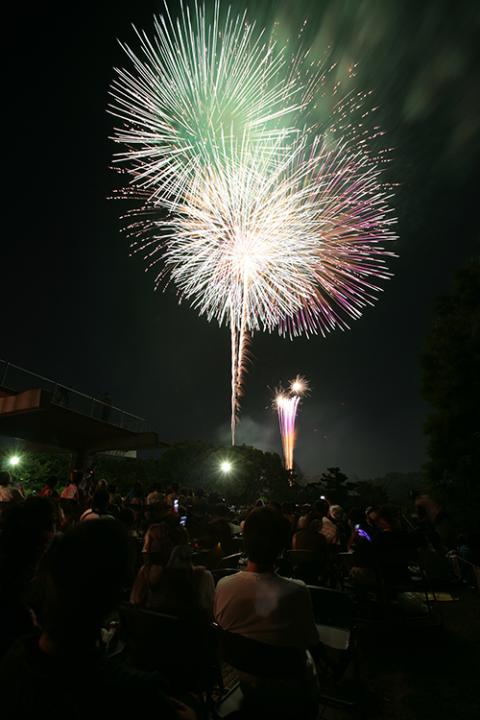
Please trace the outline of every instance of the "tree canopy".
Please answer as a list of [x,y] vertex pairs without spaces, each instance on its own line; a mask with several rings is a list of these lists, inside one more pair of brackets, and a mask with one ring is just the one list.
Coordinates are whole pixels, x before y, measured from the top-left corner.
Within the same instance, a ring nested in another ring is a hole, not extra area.
[[424,396],[431,406],[425,429],[429,442],[429,459],[427,470],[431,483],[444,500],[470,508],[480,500],[479,480],[480,476],[480,261],[474,260],[460,271],[457,276],[453,292],[438,299],[434,322],[422,360],[422,386]]

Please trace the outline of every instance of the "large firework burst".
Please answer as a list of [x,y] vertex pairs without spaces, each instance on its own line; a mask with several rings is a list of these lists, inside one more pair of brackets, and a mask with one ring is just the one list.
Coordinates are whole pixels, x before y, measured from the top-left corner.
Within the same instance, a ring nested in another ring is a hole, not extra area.
[[287,64],[285,49],[278,47],[252,24],[247,23],[246,13],[234,16],[229,8],[222,14],[217,0],[210,18],[205,6],[194,4],[192,12],[188,6],[183,7],[179,18],[174,22],[165,4],[165,14],[154,19],[154,39],[135,29],[141,50],[138,54],[125,44],[120,44],[131,61],[132,69],[116,69],[117,76],[112,84],[110,112],[122,122],[115,130],[114,140],[126,148],[116,156],[117,162],[125,163],[137,188],[147,189],[151,198],[179,198],[199,169],[217,162],[242,138],[268,150],[270,145],[294,130],[283,123],[283,128],[278,121],[290,116],[304,104],[308,87],[295,82],[291,66]]
[[[124,46],[135,70],[120,70],[113,86],[114,113],[126,123],[116,131],[115,139],[127,146],[118,158],[127,162],[132,180],[128,193],[143,199],[129,226],[150,267],[160,263],[156,284],[173,281],[180,296],[208,318],[230,325],[232,356],[232,439],[233,443],[248,340],[255,330],[277,331],[290,336],[348,328],[348,318],[358,318],[379,292],[378,279],[390,277],[384,262],[389,254],[381,244],[393,238],[389,187],[382,182],[383,151],[374,152],[372,141],[382,133],[377,126],[368,130],[368,94],[351,92],[337,100],[338,82],[330,89],[317,64],[311,62],[303,81],[300,70],[305,54],[285,61],[285,52],[246,23],[245,15],[234,18],[228,13],[221,21],[217,2],[210,24],[204,8],[196,6],[192,17],[186,9],[175,25],[169,15],[156,21],[156,36],[153,44],[140,32],[142,59]],[[330,107],[327,123],[313,122],[311,110],[323,102]],[[361,111],[361,122],[355,122],[355,112]]]

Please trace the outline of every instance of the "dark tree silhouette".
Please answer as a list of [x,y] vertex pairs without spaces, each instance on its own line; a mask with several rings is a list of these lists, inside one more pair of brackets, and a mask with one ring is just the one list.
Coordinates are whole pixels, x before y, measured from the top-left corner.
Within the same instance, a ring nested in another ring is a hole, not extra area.
[[458,272],[453,293],[440,298],[437,304],[435,320],[422,359],[422,385],[424,397],[432,405],[425,428],[429,441],[429,461],[426,468],[431,483],[441,497],[451,503],[459,503],[466,512],[480,500],[480,332],[480,262],[475,260]]

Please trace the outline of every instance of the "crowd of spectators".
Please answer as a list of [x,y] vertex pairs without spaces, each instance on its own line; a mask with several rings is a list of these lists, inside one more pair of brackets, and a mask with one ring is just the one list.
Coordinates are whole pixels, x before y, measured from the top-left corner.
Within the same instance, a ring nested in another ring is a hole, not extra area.
[[[408,519],[395,506],[344,509],[322,497],[310,506],[259,500],[254,507],[229,507],[224,498],[160,483],[146,489],[138,482],[123,497],[113,484],[74,471],[64,486],[57,478],[47,478],[40,491],[25,498],[6,472],[0,473],[0,681],[2,703],[8,717],[28,717],[44,713],[51,718],[79,717],[88,714],[94,696],[96,710],[119,718],[146,710],[161,718],[190,718],[206,716],[197,694],[184,694],[161,673],[142,670],[107,650],[108,628],[117,624],[117,610],[122,603],[171,616],[206,629],[215,623],[224,631],[273,647],[294,649],[305,654],[305,675],[287,690],[297,690],[315,707],[315,682],[321,643],[308,585],[325,586],[360,596],[370,593],[385,600],[410,579],[413,565],[431,552],[444,559],[448,550],[455,551],[435,524],[427,496],[418,498],[416,517]],[[245,672],[239,675],[245,692],[260,685],[257,677]],[[464,535],[457,540],[457,551],[464,555],[470,550]],[[286,683],[268,686],[278,695],[285,691]],[[448,528],[447,518],[441,516],[441,530]]]

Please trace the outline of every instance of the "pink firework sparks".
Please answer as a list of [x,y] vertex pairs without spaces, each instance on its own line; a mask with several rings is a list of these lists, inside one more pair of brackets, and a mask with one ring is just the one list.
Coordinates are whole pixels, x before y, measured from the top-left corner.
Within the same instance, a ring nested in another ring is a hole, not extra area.
[[295,394],[288,394],[282,391],[276,395],[275,402],[275,406],[277,411],[283,451],[285,467],[287,471],[292,471],[294,466],[294,451],[296,439],[296,416],[301,397]]

